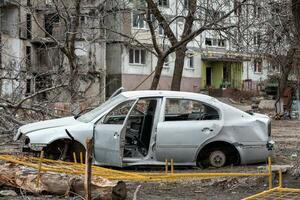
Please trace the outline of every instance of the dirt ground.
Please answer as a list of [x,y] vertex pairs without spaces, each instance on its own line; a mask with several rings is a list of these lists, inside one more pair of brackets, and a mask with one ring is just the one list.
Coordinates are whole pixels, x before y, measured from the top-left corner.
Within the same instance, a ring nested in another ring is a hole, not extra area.
[[[241,178],[231,178],[199,179],[170,182],[151,183],[139,182],[131,182],[127,181],[128,195],[127,199],[134,199],[134,193],[136,193],[136,199],[149,199],[153,200],[168,199],[190,199],[228,199],[232,200],[236,199],[240,199],[267,189],[268,186],[266,178],[261,177]],[[274,152],[273,159],[273,164],[287,164],[291,165],[296,160],[300,158],[300,121],[274,121],[272,123],[272,136],[276,143],[276,147]],[[0,153],[11,152],[18,152],[18,145],[12,142],[12,135],[0,135]],[[256,172],[258,166],[264,165],[263,163],[258,165],[227,167],[218,170],[214,169],[205,170],[211,172],[215,171],[222,172],[226,171],[237,172]],[[0,197],[0,199],[74,199],[74,197],[70,198],[49,195],[36,197],[38,196],[27,195],[20,193],[20,190],[14,190],[18,193],[18,197]],[[285,173],[284,178],[284,186],[296,188],[300,188],[300,181]],[[183,168],[179,169],[175,168],[178,173],[183,172],[199,172],[203,170],[196,168]],[[163,167],[156,169],[146,169],[151,171],[155,170],[159,170],[163,171]],[[277,179],[275,176],[274,180],[274,184],[277,185]],[[0,186],[0,191],[6,188]],[[145,169],[139,169],[144,171]]]

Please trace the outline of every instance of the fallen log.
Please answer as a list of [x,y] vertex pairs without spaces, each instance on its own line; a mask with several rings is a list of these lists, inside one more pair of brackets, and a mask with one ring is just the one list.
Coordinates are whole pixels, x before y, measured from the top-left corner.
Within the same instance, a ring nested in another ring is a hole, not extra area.
[[[58,173],[48,172],[44,172],[39,175],[38,170],[20,165],[10,164],[12,163],[7,163],[0,166],[0,184],[16,188],[20,188],[34,194],[49,193],[49,194],[62,195],[76,194],[84,198],[84,177],[79,175],[74,175]],[[100,177],[92,177],[91,186],[91,195],[92,199],[105,199],[121,200],[126,198],[127,191],[125,182],[119,181],[110,181],[104,178]],[[39,182],[37,185],[38,175],[39,176]]]

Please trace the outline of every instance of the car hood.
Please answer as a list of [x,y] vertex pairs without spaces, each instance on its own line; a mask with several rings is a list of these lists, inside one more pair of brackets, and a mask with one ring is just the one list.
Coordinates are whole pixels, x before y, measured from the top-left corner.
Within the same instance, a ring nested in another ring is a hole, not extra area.
[[73,117],[66,117],[57,119],[47,120],[39,122],[32,123],[22,126],[18,129],[18,132],[15,138],[19,138],[20,133],[21,134],[26,134],[35,131],[51,128],[66,126],[74,125],[80,123],[79,121],[75,120],[76,119],[72,116]]

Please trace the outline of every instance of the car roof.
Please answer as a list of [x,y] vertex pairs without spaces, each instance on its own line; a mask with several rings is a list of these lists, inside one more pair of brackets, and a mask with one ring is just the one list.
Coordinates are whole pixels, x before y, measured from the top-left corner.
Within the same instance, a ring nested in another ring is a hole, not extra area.
[[197,93],[187,92],[176,91],[158,90],[139,90],[137,91],[130,91],[122,92],[121,94],[128,98],[133,97],[156,97],[160,96],[167,97],[173,97],[186,98],[190,98],[202,100],[211,100],[216,98],[206,95]]

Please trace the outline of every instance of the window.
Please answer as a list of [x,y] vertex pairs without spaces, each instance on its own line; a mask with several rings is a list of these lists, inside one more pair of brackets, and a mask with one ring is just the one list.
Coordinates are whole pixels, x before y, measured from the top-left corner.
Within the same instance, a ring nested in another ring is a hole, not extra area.
[[26,61],[26,67],[29,69],[31,66],[31,47],[30,46],[26,46],[26,58],[25,63]]
[[129,101],[126,101],[120,104],[110,111],[105,117],[103,121],[103,124],[123,124],[124,121],[127,115],[130,110],[130,109],[135,101],[133,100]]
[[262,71],[262,61],[259,59],[255,59],[254,62],[254,72],[257,73],[261,73]]
[[217,120],[219,119],[219,115],[217,110],[209,106],[198,101],[185,99],[167,99],[166,103],[165,112],[165,121],[182,121],[203,120]]
[[45,25],[45,29],[47,33],[46,36],[47,38],[49,33],[49,35],[53,35],[53,30],[55,26],[55,25],[59,23],[59,15],[57,14],[47,14],[49,15],[45,15],[44,21]]
[[225,40],[223,39],[219,39],[218,42],[218,46],[221,47],[225,47]]
[[129,63],[134,64],[145,64],[146,60],[146,51],[142,49],[130,49],[129,52]]
[[158,27],[158,32],[160,36],[163,36],[164,34],[164,30],[162,26],[160,24]]
[[254,45],[260,45],[261,39],[260,33],[259,32],[255,32],[254,34],[253,41]]
[[253,11],[254,17],[256,18],[260,18],[261,15],[262,7],[258,5],[254,4]]
[[210,38],[206,38],[205,41],[205,45],[210,46],[212,46],[212,39]]
[[187,9],[189,4],[189,0],[184,0],[183,5],[184,8]]
[[26,27],[27,39],[31,39],[32,37],[32,25],[31,14],[26,14]]
[[158,0],[158,5],[162,7],[168,7],[169,5],[169,1],[167,0]]
[[135,28],[140,28],[138,29],[146,28],[145,23],[146,22],[142,19],[144,18],[143,15],[138,13],[134,12],[132,18],[132,26]]
[[219,47],[225,47],[225,40],[223,39],[210,38],[206,38],[205,41],[206,46]]
[[31,79],[27,79],[26,81],[26,85],[25,96],[29,95],[30,93],[31,95]]
[[189,54],[187,55],[188,61],[188,68],[194,68],[194,58],[193,54]]

